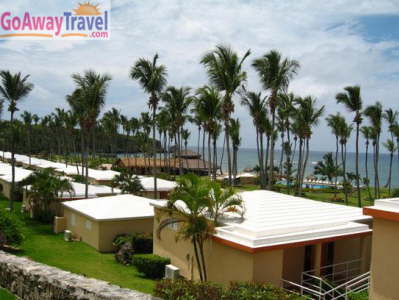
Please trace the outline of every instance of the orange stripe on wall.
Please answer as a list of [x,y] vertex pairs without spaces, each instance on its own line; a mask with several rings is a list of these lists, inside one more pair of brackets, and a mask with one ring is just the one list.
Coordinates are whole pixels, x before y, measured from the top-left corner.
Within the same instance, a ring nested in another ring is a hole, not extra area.
[[388,211],[383,210],[370,207],[364,207],[363,210],[363,214],[371,216],[375,218],[385,219],[387,220],[399,222],[399,214],[398,212],[394,212]]

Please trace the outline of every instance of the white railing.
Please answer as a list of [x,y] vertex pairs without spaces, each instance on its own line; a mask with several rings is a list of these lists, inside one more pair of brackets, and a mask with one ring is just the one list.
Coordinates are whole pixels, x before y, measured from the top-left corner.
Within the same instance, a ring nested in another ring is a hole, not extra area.
[[314,283],[310,284],[309,282],[305,285],[282,279],[282,287],[286,290],[311,299],[322,300],[348,300],[348,295],[352,293],[359,293],[368,290],[370,283],[370,272],[367,272],[338,285],[339,286],[334,286],[329,283],[325,281],[321,278],[313,275],[307,275],[313,279]]

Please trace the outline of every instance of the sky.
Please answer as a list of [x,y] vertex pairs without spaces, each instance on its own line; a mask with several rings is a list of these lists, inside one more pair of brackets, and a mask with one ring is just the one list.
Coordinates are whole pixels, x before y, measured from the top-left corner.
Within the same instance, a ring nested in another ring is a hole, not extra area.
[[[342,105],[336,105],[335,95],[349,85],[360,85],[365,106],[380,101],[384,106],[399,110],[398,82],[399,78],[399,0],[338,0],[332,1],[298,0],[277,1],[271,0],[203,0],[199,1],[183,0],[113,0],[111,12],[111,36],[110,40],[59,41],[0,40],[0,68],[31,75],[35,88],[20,106],[20,111],[28,110],[42,116],[53,111],[55,107],[68,108],[64,97],[75,89],[70,74],[90,69],[110,74],[113,79],[109,87],[104,112],[114,107],[129,117],[137,116],[143,111],[147,111],[147,97],[138,84],[129,78],[129,69],[139,57],[150,58],[157,52],[160,57],[160,62],[168,67],[168,85],[190,86],[193,90],[208,83],[204,68],[199,62],[202,55],[219,44],[229,45],[241,55],[250,49],[252,53],[243,66],[248,75],[247,89],[255,91],[262,90],[257,75],[251,66],[252,61],[272,49],[277,49],[285,56],[300,61],[301,68],[290,84],[289,91],[302,96],[312,95],[318,99],[319,105],[326,105],[326,115],[339,111],[352,121],[351,116]],[[76,7],[79,1],[52,0],[1,0],[0,12],[9,11],[18,14],[28,11],[44,15],[58,12]],[[242,147],[255,147],[255,134],[250,115],[235,97],[236,109],[234,116],[241,120]],[[335,151],[335,141],[323,118],[313,135],[311,146],[312,150]],[[354,150],[353,138],[348,145],[348,151]],[[196,140],[196,130],[192,131],[192,145]],[[8,118],[5,111],[2,117]]]

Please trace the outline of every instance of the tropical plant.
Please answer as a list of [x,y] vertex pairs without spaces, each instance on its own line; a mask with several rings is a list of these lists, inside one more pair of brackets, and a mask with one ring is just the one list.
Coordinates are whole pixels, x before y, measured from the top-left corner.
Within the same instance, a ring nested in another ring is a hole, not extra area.
[[[261,57],[253,61],[252,65],[258,73],[261,83],[264,89],[270,91],[270,96],[268,100],[268,104],[270,109],[272,131],[274,132],[276,124],[276,110],[278,106],[278,94],[286,92],[290,81],[297,72],[299,68],[299,64],[296,60],[292,60],[282,57],[281,53],[275,50],[272,50]],[[271,189],[274,173],[274,134],[272,137],[269,157],[270,161],[269,166],[269,178],[268,183],[269,189]]]
[[379,168],[379,156],[380,138],[382,127],[382,123],[383,111],[382,106],[380,102],[376,102],[375,104],[367,107],[364,111],[364,115],[368,118],[371,125],[372,130],[371,134],[371,138],[373,141],[373,146],[374,160],[373,158],[374,166],[374,196],[376,199],[380,197],[380,191]]
[[199,275],[201,281],[207,281],[207,270],[204,252],[204,242],[208,239],[214,228],[207,216],[209,208],[209,196],[210,192],[209,185],[209,181],[192,174],[188,174],[179,177],[177,180],[178,186],[172,194],[168,204],[168,210],[171,216],[162,220],[159,224],[157,230],[157,236],[160,240],[162,230],[168,226],[174,224],[180,224],[177,239],[182,238],[185,240],[190,240],[193,246],[196,261],[198,269]]
[[[253,122],[256,132],[256,142],[257,152],[259,164],[260,182],[261,188],[266,188],[266,182],[267,162],[268,161],[264,162],[264,143],[262,125],[262,121],[264,120],[264,116],[267,114],[266,105],[266,97],[263,97],[261,93],[257,93],[244,90],[241,93],[241,104],[248,108],[249,113],[252,118]],[[268,149],[265,150],[268,151]],[[266,165],[263,164],[266,163]]]
[[26,178],[21,184],[30,186],[27,190],[28,203],[33,213],[34,218],[46,222],[51,222],[55,213],[51,208],[52,204],[57,203],[64,193],[69,193],[71,196],[74,192],[72,185],[67,179],[62,178],[54,173],[54,169],[47,168],[36,171]]
[[158,195],[157,188],[157,179],[156,156],[156,141],[155,137],[156,133],[156,114],[161,95],[167,83],[167,71],[165,65],[156,65],[159,57],[156,53],[152,60],[148,60],[144,58],[140,58],[133,66],[130,71],[130,76],[132,80],[137,80],[140,84],[144,91],[149,94],[149,98],[148,105],[151,110],[152,108],[152,132],[153,130],[152,141],[153,167],[152,169],[154,180],[154,199],[157,199]]
[[10,131],[11,159],[12,169],[11,192],[9,202],[9,208],[12,212],[13,207],[15,188],[15,136],[14,119],[14,115],[18,110],[18,103],[21,101],[33,90],[34,86],[32,83],[28,82],[29,75],[24,76],[20,73],[13,74],[9,71],[0,71],[0,90],[1,102],[0,107],[3,108],[3,102],[6,101],[8,102],[8,110],[10,113]]
[[388,187],[388,191],[389,195],[391,193],[392,179],[392,172],[393,156],[395,152],[397,149],[397,147],[395,143],[392,139],[388,139],[383,145],[389,153],[390,154],[390,158],[388,176],[387,182],[385,186],[386,187]]
[[337,102],[344,104],[347,109],[355,114],[353,121],[356,125],[356,157],[355,161],[356,181],[358,204],[359,208],[362,206],[361,197],[360,185],[359,166],[359,140],[360,126],[362,122],[362,101],[360,93],[360,86],[349,86],[344,88],[345,92],[343,93],[338,93],[336,96]]
[[0,210],[0,249],[9,246],[19,246],[22,242],[24,238],[22,231],[22,227],[20,221],[15,214],[9,213],[3,210]]
[[345,198],[345,204],[348,204],[348,193],[349,189],[344,186],[348,186],[346,167],[347,151],[347,142],[349,139],[351,135],[353,128],[352,124],[349,124],[344,120],[339,129],[339,134],[341,149],[342,170],[343,178],[344,188]]
[[120,174],[116,175],[115,176],[112,181],[112,186],[116,186],[119,187],[123,194],[136,194],[142,191],[143,189],[140,178],[136,175],[135,175],[131,169],[124,169],[122,170],[121,170]]
[[232,164],[230,146],[230,139],[229,130],[231,115],[234,111],[233,97],[237,90],[246,80],[247,76],[246,72],[241,69],[245,60],[250,54],[250,50],[246,51],[241,60],[238,55],[229,47],[221,45],[217,45],[215,49],[207,53],[202,57],[201,62],[205,67],[211,84],[219,90],[219,91],[224,92],[222,103],[222,117],[224,124],[227,154],[228,168],[228,181],[231,186],[232,182]]
[[[330,152],[326,153],[323,157],[323,161],[318,161],[314,168],[314,173],[315,175],[319,175],[326,176],[331,183],[333,178],[336,178],[342,174],[342,170],[336,165],[333,158],[333,154]],[[336,198],[337,188],[337,186],[335,182],[334,194],[334,198]]]
[[86,187],[85,185],[85,197],[88,198],[88,163],[89,139],[92,134],[92,131],[96,124],[98,116],[105,104],[105,100],[108,84],[111,79],[110,75],[101,75],[92,70],[88,70],[82,75],[76,73],[71,76],[76,85],[76,89],[72,94],[67,96],[67,100],[73,113],[77,116],[81,130],[81,145],[83,161],[82,162],[82,170],[85,166]]
[[368,160],[369,146],[372,133],[372,128],[368,126],[364,126],[360,129],[364,139],[365,139],[366,152],[365,153],[365,177],[363,181],[366,184],[368,192],[369,200],[371,200],[372,199],[370,187],[369,173],[368,170]]
[[[240,122],[238,118],[236,119],[231,119],[230,123],[229,132],[231,139],[232,143],[233,155],[232,165],[233,179],[233,183],[235,184],[238,171],[238,154],[239,146],[241,145],[240,128]],[[216,147],[216,139],[214,139],[214,150]]]

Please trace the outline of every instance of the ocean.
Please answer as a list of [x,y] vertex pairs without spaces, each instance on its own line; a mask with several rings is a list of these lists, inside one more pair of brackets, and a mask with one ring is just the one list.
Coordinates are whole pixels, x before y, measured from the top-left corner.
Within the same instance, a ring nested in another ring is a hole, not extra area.
[[[252,168],[258,164],[257,150],[254,148],[240,148],[238,154],[238,169],[240,172],[247,168]],[[380,181],[380,185],[384,186],[387,182],[389,174],[389,165],[390,155],[385,153],[380,154],[379,171]],[[328,151],[311,151],[306,169],[306,176],[313,174],[315,164],[319,161],[323,159],[323,155]],[[399,166],[396,152],[394,155],[392,170],[392,187],[399,187]],[[355,173],[355,153],[348,151],[346,164],[347,172],[351,172]],[[368,169],[370,182],[371,186],[374,182],[374,170],[372,153],[369,153],[368,162]],[[361,177],[365,177],[365,153],[359,153],[359,170]],[[275,156],[275,165],[279,165],[281,152],[276,149]],[[227,171],[227,155],[225,151],[222,166],[223,171]],[[222,152],[222,148],[218,148],[218,162],[219,164]],[[197,151],[197,147],[189,147],[192,151]],[[294,163],[296,163],[298,153],[297,151]],[[205,149],[205,154],[207,153],[207,149]],[[334,158],[335,156],[335,152],[333,152]],[[339,155],[339,161],[340,159],[340,153]]]

